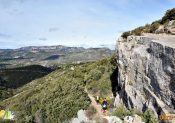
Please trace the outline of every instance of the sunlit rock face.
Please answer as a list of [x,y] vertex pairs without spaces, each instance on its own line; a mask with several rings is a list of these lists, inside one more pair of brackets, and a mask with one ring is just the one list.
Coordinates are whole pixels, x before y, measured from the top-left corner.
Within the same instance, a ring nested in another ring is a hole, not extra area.
[[175,36],[155,35],[147,35],[145,36],[130,36],[126,39],[120,39],[117,46],[118,52],[117,50],[118,56],[118,83],[121,89],[119,92],[119,97],[123,102],[129,109],[135,108],[141,111],[145,111],[148,107],[154,110],[155,114],[170,113],[174,112],[175,106]]

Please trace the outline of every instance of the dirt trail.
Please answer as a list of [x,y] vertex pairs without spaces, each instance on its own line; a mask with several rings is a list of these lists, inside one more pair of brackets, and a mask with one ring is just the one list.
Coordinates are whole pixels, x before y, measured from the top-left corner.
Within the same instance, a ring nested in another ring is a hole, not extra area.
[[96,113],[97,116],[101,118],[99,119],[104,119],[104,118],[106,115],[107,114],[102,112],[102,108],[100,104],[97,104],[95,98],[94,99],[93,95],[89,94],[87,91],[87,89],[84,90],[87,92],[87,93],[91,101],[91,105],[95,108],[97,112]]
[[102,108],[101,105],[96,103],[96,101],[92,95],[90,94],[88,94],[89,97],[91,101],[91,105],[96,109],[97,113],[98,116],[102,118],[106,115],[102,112]]

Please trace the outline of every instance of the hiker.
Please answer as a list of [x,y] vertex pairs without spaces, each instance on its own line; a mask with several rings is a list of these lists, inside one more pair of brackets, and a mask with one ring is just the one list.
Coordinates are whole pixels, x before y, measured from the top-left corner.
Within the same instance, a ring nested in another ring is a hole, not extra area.
[[99,102],[99,96],[96,96],[96,101],[98,105]]
[[105,105],[103,104],[108,105],[107,99],[105,97],[102,104]]
[[1,110],[0,113],[0,118],[2,119],[4,117],[5,111],[6,110]]
[[107,103],[106,97],[103,101],[102,105],[103,113],[105,113],[107,109],[108,101]]

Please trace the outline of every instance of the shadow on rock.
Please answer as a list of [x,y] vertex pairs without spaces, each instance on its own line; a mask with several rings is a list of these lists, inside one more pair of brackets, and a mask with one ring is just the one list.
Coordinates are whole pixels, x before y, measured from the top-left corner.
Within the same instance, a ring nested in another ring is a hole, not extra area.
[[110,77],[112,90],[113,96],[116,97],[117,92],[121,90],[120,89],[118,85],[118,66],[113,72]]

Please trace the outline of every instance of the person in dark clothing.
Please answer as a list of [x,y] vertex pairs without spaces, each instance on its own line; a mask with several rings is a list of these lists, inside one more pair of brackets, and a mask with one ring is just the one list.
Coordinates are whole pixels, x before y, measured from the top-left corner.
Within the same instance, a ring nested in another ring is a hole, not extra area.
[[102,103],[103,114],[104,113],[105,113],[107,109],[108,102],[107,102],[106,98],[105,98]]
[[102,104],[105,105],[103,104],[107,105],[108,103],[106,99],[107,98],[104,99]]

